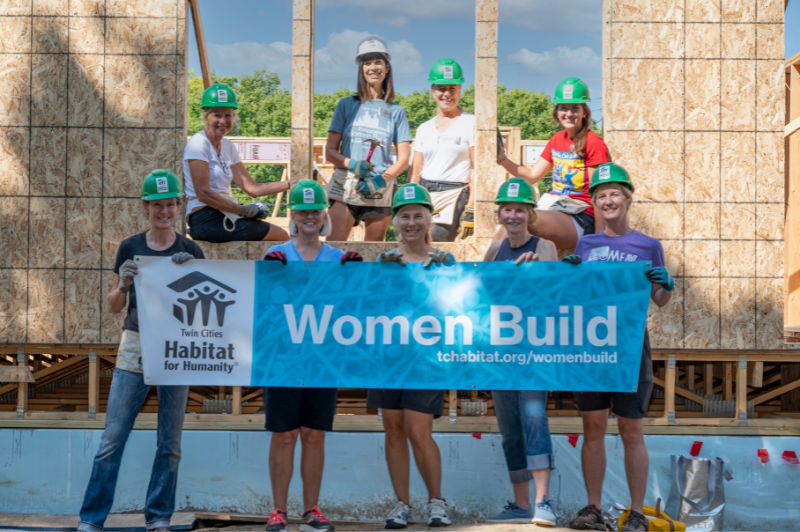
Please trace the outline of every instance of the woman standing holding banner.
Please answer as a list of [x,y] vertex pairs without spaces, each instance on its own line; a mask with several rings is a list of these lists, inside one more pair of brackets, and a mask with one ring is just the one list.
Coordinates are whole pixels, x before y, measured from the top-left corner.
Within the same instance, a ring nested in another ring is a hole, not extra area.
[[[146,232],[127,238],[121,243],[117,253],[112,289],[107,298],[110,310],[116,314],[128,305],[107,407],[106,422],[81,509],[78,531],[101,532],[112,506],[117,479],[126,443],[136,418],[150,389],[143,377],[136,292],[133,281],[139,270],[134,256],[172,257],[173,263],[182,264],[192,259],[204,259],[203,252],[196,243],[173,231],[173,225],[180,211],[180,198],[184,195],[178,177],[166,170],[154,170],[142,182],[141,197],[145,214],[149,217],[150,227]],[[157,449],[145,504],[145,517],[148,531],[169,532],[170,520],[174,510],[178,467],[181,455],[181,435],[189,390],[188,386],[158,386],[158,404]]]
[[[503,438],[503,448],[514,493],[514,501],[509,503],[500,514],[490,517],[489,521],[534,524],[546,526],[555,526],[556,514],[547,496],[551,472],[555,465],[546,409],[548,391],[491,391],[499,428]],[[556,246],[550,241],[530,234],[528,228],[537,222],[536,204],[533,187],[522,178],[513,178],[501,185],[496,201],[498,222],[502,224],[508,235],[503,241],[493,243],[487,251],[484,261],[515,261],[516,265],[531,261],[557,261]],[[530,507],[530,479],[534,481],[536,491],[535,511]]]
[[471,236],[474,225],[474,189],[469,186],[474,167],[474,154],[476,121],[474,115],[465,112],[460,106],[461,86],[464,82],[461,66],[453,60],[445,58],[436,62],[431,69],[428,81],[431,85],[431,93],[437,104],[437,116],[419,126],[415,137],[412,171],[408,181],[421,184],[431,195],[434,205],[433,226],[430,230],[434,242],[453,242],[458,234],[460,222],[462,239]]
[[[269,454],[269,469],[275,510],[270,514],[266,531],[271,532],[288,532],[287,510],[288,492],[294,465],[294,452],[299,435],[302,445],[301,470],[303,485],[304,511],[300,528],[302,532],[331,531],[336,529],[319,509],[318,503],[325,458],[325,433],[332,430],[337,400],[337,388],[311,388],[265,387],[263,391],[266,417],[266,430],[272,432]],[[262,260],[281,261],[285,266],[288,261],[315,261],[334,262],[363,261],[355,251],[346,253],[323,243],[320,239],[329,233],[328,199],[324,187],[313,180],[302,180],[292,188],[289,197],[290,220],[289,227],[292,240],[272,247]]]
[[[371,389],[368,393],[367,407],[382,409],[387,466],[398,501],[385,521],[385,529],[405,528],[411,519],[412,513],[409,488],[410,462],[408,447],[410,442],[416,463],[428,490],[428,526],[437,527],[451,524],[448,506],[441,493],[441,457],[439,449],[432,436],[432,426],[434,418],[440,417],[443,410],[444,390]],[[394,215],[393,223],[398,230],[400,246],[393,251],[379,255],[378,262],[394,262],[404,265],[409,262],[420,262],[426,267],[433,263],[451,263],[456,261],[452,255],[432,247],[430,234],[433,206],[430,195],[424,188],[417,184],[407,184],[400,187],[394,196],[392,211]]]

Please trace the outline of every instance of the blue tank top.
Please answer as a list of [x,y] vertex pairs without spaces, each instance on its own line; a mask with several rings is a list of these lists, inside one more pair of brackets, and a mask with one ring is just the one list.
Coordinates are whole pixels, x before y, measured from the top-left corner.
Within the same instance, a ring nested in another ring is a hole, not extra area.
[[536,236],[532,236],[524,245],[517,248],[511,247],[510,242],[508,238],[504,239],[493,261],[516,261],[523,253],[530,252],[535,253],[539,242],[540,238]]

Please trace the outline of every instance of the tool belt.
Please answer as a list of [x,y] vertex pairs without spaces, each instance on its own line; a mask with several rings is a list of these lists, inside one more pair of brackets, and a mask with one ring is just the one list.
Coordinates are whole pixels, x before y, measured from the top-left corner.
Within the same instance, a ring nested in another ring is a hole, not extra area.
[[432,181],[421,178],[420,183],[430,194],[434,205],[433,218],[432,222],[442,225],[449,225],[454,223],[455,213],[458,200],[463,191],[468,188],[470,183],[441,181]]

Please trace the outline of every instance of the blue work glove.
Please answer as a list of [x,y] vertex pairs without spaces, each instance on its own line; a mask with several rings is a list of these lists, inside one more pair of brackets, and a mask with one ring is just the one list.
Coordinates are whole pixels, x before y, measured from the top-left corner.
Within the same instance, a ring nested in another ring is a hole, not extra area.
[[374,167],[373,163],[362,160],[357,160],[351,158],[348,164],[348,170],[353,173],[359,178],[364,178],[368,176]]
[[579,256],[574,254],[565,257],[561,260],[564,262],[571,263],[569,264],[577,265],[581,264],[582,260],[583,259]]
[[659,284],[665,291],[670,292],[674,290],[674,280],[670,275],[665,267],[654,267],[649,269],[645,272],[647,279],[654,284]]
[[378,174],[372,177],[368,177],[364,179],[357,184],[357,192],[365,197],[374,195],[379,189],[385,188],[388,185],[382,175]]

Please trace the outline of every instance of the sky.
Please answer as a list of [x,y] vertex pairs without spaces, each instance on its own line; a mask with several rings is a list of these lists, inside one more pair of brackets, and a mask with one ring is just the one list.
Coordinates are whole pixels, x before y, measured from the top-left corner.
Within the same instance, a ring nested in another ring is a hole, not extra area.
[[[395,90],[402,94],[427,88],[427,73],[434,61],[446,57],[454,59],[464,68],[467,85],[474,83],[474,0],[316,0],[315,92],[329,93],[344,86],[355,88],[357,68],[354,62],[356,46],[367,35],[378,35],[388,42],[394,73]],[[498,55],[498,82],[507,86],[551,93],[562,79],[572,76],[579,77],[589,85],[593,97],[591,106],[594,116],[600,116],[601,96],[601,0],[574,0],[559,3],[558,9],[552,9],[552,2],[541,0],[500,0]],[[247,74],[258,68],[266,68],[278,74],[284,88],[291,88],[292,1],[287,0],[199,0],[211,68],[221,75]],[[791,0],[786,15],[787,27],[797,27],[800,23],[800,0]],[[788,32],[786,36],[787,58],[800,50],[800,32]],[[190,67],[199,75],[200,69],[194,35],[190,30]]]

